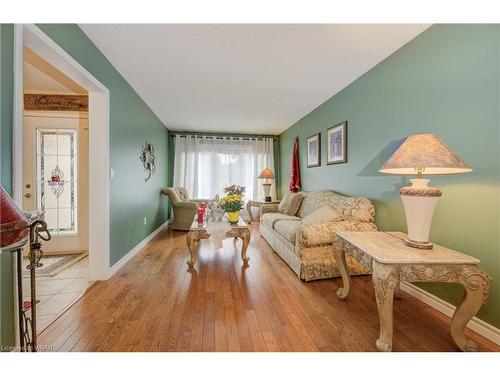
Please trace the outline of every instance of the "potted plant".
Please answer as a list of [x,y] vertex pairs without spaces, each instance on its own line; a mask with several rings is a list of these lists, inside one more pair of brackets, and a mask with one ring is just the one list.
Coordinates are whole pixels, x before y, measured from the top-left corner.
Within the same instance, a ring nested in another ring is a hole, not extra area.
[[226,196],[218,201],[219,204],[224,210],[227,214],[229,223],[233,224],[237,224],[239,220],[240,215],[240,211],[244,204],[243,197],[245,191],[245,187],[233,184],[234,185],[229,186],[224,189]]

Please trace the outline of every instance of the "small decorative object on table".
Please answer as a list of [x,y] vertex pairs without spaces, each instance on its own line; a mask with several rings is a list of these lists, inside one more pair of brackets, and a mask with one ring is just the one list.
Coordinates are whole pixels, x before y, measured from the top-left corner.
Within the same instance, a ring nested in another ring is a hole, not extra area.
[[225,212],[223,208],[219,205],[219,197],[220,196],[216,195],[213,200],[211,200],[208,204],[209,217],[212,221],[217,222],[221,222],[224,217]]
[[240,215],[240,211],[244,204],[243,200],[243,196],[245,192],[245,187],[233,184],[233,185],[227,187],[223,190],[227,195],[218,201],[218,203],[224,210],[227,214],[228,219],[229,223],[233,224],[237,224],[239,220]]
[[203,224],[204,220],[204,212],[203,208],[199,207],[198,209],[197,216],[197,220],[198,224]]

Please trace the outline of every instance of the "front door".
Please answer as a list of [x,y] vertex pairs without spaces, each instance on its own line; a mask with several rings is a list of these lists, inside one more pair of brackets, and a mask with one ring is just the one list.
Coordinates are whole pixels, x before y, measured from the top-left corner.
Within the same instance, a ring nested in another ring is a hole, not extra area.
[[43,210],[45,214],[45,219],[53,239],[44,245],[44,252],[72,252],[88,250],[88,120],[86,114],[72,113],[51,113],[26,111],[24,115],[23,204],[23,210]]

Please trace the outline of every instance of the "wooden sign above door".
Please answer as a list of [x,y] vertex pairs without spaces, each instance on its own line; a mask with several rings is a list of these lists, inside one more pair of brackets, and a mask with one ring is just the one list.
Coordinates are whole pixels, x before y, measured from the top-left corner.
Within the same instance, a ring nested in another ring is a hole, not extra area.
[[65,111],[71,111],[88,112],[88,96],[84,95],[67,95],[45,94],[24,94],[24,110]]

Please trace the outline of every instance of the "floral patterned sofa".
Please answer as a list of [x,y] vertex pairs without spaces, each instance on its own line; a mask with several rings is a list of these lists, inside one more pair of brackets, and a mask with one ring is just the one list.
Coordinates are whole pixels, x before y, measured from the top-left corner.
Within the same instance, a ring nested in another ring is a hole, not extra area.
[[[376,231],[378,227],[374,224],[375,210],[374,205],[369,199],[361,197],[346,197],[331,191],[289,193],[283,198],[282,203],[292,200],[292,209],[275,205],[266,205],[262,207],[260,233],[266,240],[277,254],[287,263],[300,279],[307,281],[341,276],[333,256],[333,246],[341,245],[335,240],[337,231]],[[366,274],[370,272],[353,258],[346,256],[351,275]],[[292,196],[300,193],[300,197]]]

